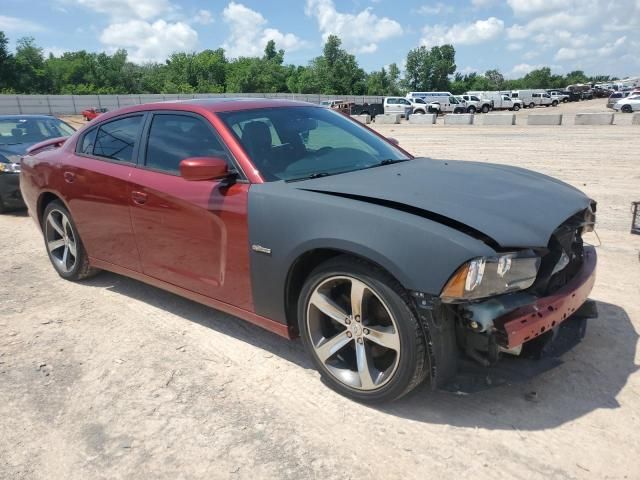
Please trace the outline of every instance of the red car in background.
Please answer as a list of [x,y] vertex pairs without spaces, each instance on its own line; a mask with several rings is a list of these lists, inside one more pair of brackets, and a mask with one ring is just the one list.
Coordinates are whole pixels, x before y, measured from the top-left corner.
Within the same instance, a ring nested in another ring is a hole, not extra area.
[[87,121],[90,121],[94,119],[100,115],[109,111],[105,108],[89,108],[82,111],[81,114]]
[[582,241],[582,233],[594,229],[596,203],[578,190],[553,178],[520,168],[486,163],[416,158],[376,132],[338,112],[307,103],[260,99],[205,99],[132,106],[104,114],[64,142],[56,138],[34,146],[22,160],[20,183],[25,203],[43,233],[45,246],[53,267],[62,278],[75,281],[86,278],[102,269],[132,277],[242,318],[287,338],[300,335],[315,365],[332,389],[356,399],[370,402],[397,399],[428,378],[437,387],[456,373],[458,358],[463,355],[489,366],[506,354],[514,357],[552,341],[562,326],[585,302],[595,281],[596,252]]

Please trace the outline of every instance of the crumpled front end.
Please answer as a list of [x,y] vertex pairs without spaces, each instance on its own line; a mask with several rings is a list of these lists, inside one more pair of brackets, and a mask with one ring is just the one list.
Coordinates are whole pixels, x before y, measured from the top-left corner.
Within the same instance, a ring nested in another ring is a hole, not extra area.
[[517,355],[533,343],[540,347],[546,342],[552,340],[559,327],[585,304],[595,282],[597,255],[594,247],[584,245],[582,234],[593,229],[593,209],[588,209],[569,218],[554,231],[543,254],[536,279],[531,287],[523,291],[500,295],[483,300],[451,306],[458,320],[458,340],[468,356],[485,365],[495,363],[502,352]]

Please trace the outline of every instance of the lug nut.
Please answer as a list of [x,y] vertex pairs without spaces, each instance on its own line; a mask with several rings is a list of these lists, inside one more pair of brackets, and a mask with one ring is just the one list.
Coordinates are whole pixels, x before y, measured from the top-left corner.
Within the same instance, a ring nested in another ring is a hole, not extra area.
[[365,328],[364,327],[363,332],[366,336],[367,335],[370,333],[369,329]]
[[355,317],[356,322],[360,322],[360,317],[361,316],[357,315]]
[[361,344],[363,343],[363,340],[360,336],[357,340],[358,343]]
[[346,318],[345,320],[345,324],[349,325],[351,323],[351,319],[350,318]]
[[349,331],[347,331],[347,337],[350,338],[352,337],[352,333]]

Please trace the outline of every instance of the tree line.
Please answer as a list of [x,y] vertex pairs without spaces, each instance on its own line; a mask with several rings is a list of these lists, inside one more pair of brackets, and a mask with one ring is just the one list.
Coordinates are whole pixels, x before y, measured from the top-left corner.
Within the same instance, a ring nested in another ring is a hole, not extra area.
[[408,91],[443,90],[457,94],[472,90],[502,90],[532,88],[563,88],[570,84],[614,80],[608,76],[587,77],[581,70],[564,75],[554,75],[548,67],[534,70],[518,79],[507,79],[497,70],[490,70],[482,74],[456,72],[455,49],[451,44],[427,48],[423,46],[411,50],[407,53],[404,77],[395,62],[380,70],[367,73],[358,64],[356,58],[341,47],[341,40],[333,35],[327,39],[321,55],[313,59],[306,65],[289,65],[284,63],[284,50],[278,50],[273,39],[267,43],[262,57],[243,57],[228,59],[223,48],[187,53],[174,53],[163,63],[135,64],[129,61],[126,50],[121,49],[112,54],[89,52],[82,50],[47,56],[31,37],[19,38],[14,52],[9,50],[9,38],[0,30],[0,93],[37,94],[131,94],[154,93],[160,94],[181,93],[274,93],[278,92],[338,95],[398,95]]

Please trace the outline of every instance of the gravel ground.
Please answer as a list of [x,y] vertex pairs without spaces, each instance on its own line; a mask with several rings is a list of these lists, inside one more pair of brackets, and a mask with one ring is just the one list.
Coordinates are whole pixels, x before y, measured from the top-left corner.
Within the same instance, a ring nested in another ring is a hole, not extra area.
[[629,202],[640,199],[640,128],[620,125],[601,127],[423,127],[398,125],[379,127],[380,132],[398,138],[402,146],[419,155],[514,164],[554,175],[586,191],[599,201],[599,275],[593,295],[601,315],[590,322],[584,342],[564,356],[564,364],[535,378],[466,396],[431,392],[423,386],[402,401],[375,409],[346,400],[324,386],[306,358],[299,341],[289,342],[240,320],[138,282],[106,272],[79,285],[58,278],[47,259],[37,227],[23,212],[0,216],[0,240],[6,249],[0,270],[0,479],[192,478],[416,478],[629,479],[640,478],[640,379],[637,348],[640,328],[640,237],[629,234]]

